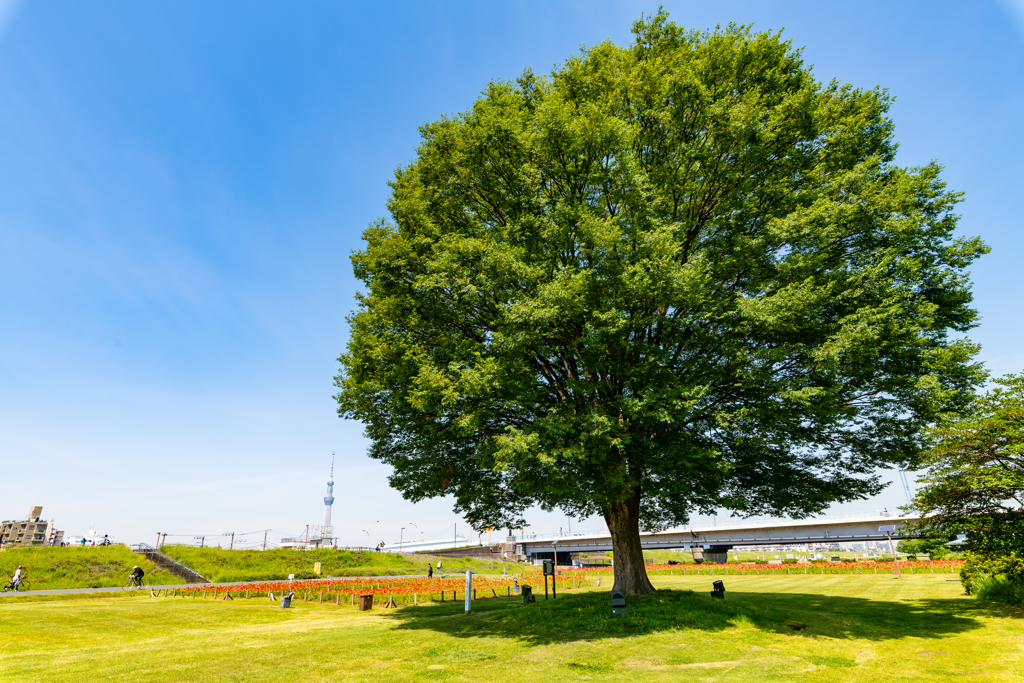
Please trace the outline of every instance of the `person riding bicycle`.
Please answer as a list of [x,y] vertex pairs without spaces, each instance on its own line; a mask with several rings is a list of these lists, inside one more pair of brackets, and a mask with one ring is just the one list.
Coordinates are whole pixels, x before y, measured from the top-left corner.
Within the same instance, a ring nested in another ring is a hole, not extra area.
[[129,579],[133,580],[136,585],[140,587],[142,586],[142,580],[144,576],[144,572],[139,566],[134,566],[132,572],[129,576]]

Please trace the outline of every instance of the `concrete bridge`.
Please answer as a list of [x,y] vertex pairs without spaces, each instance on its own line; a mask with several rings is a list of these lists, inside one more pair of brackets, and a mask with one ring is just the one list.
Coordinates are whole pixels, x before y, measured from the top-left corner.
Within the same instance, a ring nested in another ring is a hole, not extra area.
[[[804,544],[826,544],[877,541],[884,541],[891,536],[894,540],[905,537],[906,533],[900,530],[908,523],[920,520],[919,516],[898,516],[875,512],[807,519],[758,523],[743,522],[724,525],[685,527],[666,530],[661,532],[641,534],[641,545],[644,550],[665,549],[699,549],[706,554],[717,555],[735,547]],[[570,536],[556,535],[528,537],[517,540],[517,555],[525,555],[532,559],[551,558],[557,550],[559,563],[563,562],[563,553],[612,551],[611,537],[606,533],[584,533]]]

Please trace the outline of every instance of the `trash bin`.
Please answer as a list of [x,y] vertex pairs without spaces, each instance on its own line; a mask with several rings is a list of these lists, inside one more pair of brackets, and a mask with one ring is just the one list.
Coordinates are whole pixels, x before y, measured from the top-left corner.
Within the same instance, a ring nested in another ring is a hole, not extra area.
[[373,603],[373,594],[369,595],[363,595],[359,597],[359,610],[364,611],[371,610]]
[[521,585],[521,592],[523,599],[524,604],[535,602],[535,597],[532,593],[532,587],[528,585]]
[[290,608],[292,600],[294,596],[294,592],[291,592],[282,596],[281,601],[281,608]]
[[628,616],[628,608],[623,593],[618,591],[611,593],[612,616]]
[[713,589],[711,593],[712,597],[724,599],[725,590],[723,581],[719,580],[713,582]]

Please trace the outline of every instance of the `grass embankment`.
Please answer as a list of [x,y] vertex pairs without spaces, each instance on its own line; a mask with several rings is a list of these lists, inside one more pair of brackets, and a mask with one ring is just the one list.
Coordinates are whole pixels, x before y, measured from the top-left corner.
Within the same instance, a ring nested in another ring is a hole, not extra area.
[[360,613],[343,604],[298,601],[287,611],[266,600],[206,600],[123,595],[55,600],[27,597],[4,603],[0,618],[6,646],[0,653],[0,681],[219,681],[435,680],[524,682],[537,680],[664,681],[699,679],[738,681],[954,681],[1017,682],[1024,667],[1022,611],[963,595],[960,585],[942,576],[886,577],[847,575],[796,575],[783,577],[749,576],[727,579],[725,601],[708,597],[709,577],[654,577],[659,594],[628,599],[630,616],[611,619],[606,589],[582,589],[525,607],[519,600],[503,598],[477,601],[472,615],[463,615],[461,601]]
[[23,573],[30,582],[32,590],[105,587],[123,586],[134,565],[140,566],[146,574],[146,582],[152,584],[181,584],[183,580],[157,568],[142,556],[134,553],[124,545],[102,547],[13,547],[0,553],[0,576],[6,584],[18,565],[25,565]]
[[378,576],[420,574],[426,573],[428,563],[436,564],[439,558],[442,562],[444,573],[467,570],[501,572],[504,567],[509,573],[523,571],[523,565],[514,563],[499,563],[466,558],[440,558],[426,555],[337,550],[327,549],[300,551],[288,549],[260,550],[233,550],[171,545],[161,548],[162,552],[200,573],[212,582],[262,581],[283,580],[291,574],[300,579],[316,577],[313,564],[321,562],[321,576]]

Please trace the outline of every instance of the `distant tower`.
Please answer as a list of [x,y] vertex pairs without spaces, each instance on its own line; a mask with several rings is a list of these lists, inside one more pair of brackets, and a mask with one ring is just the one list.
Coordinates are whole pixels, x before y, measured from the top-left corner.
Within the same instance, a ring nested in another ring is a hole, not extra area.
[[334,454],[332,451],[332,462],[328,484],[327,494],[324,498],[325,510],[322,528],[320,536],[328,543],[333,537],[333,532],[331,516],[332,505],[334,501],[333,492],[333,483],[334,485],[333,474]]

